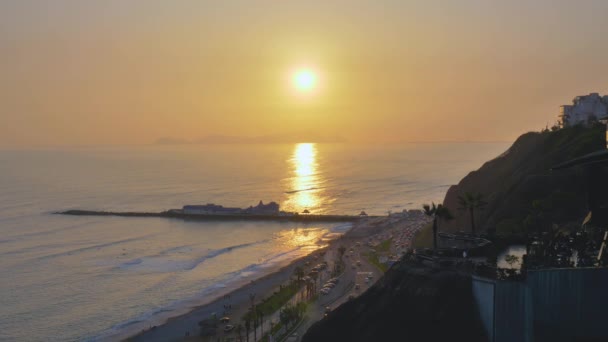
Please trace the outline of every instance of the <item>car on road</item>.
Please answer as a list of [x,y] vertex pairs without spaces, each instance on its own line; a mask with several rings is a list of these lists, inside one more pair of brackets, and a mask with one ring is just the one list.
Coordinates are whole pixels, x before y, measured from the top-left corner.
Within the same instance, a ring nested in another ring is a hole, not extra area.
[[220,320],[221,323],[228,323],[230,320],[230,318],[228,317],[222,317]]
[[326,306],[325,309],[325,313],[327,313],[331,312],[331,307],[330,306]]
[[359,284],[355,284],[355,288],[354,286],[355,290],[359,290],[360,289],[360,285]]
[[223,332],[229,332],[233,330],[235,328],[234,325],[226,325],[223,330],[225,331]]
[[320,291],[321,294],[325,295],[329,294],[329,293],[331,290],[331,288],[322,288]]
[[336,286],[334,285],[336,284],[329,282],[325,284],[324,287],[332,288]]

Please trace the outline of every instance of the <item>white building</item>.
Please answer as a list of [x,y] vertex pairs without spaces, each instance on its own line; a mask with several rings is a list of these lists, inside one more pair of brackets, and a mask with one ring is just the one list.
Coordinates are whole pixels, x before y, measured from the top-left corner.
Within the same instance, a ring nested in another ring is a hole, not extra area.
[[561,106],[561,111],[559,116],[561,124],[565,127],[580,124],[586,125],[594,121],[608,119],[608,95],[603,97],[596,93],[592,93],[588,95],[574,97],[572,105],[565,105]]

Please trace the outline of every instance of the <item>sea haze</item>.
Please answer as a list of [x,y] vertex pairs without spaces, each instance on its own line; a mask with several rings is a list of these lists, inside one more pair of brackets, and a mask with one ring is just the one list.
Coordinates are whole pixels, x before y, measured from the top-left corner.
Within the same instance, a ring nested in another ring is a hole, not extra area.
[[350,225],[261,222],[203,222],[158,218],[85,217],[52,215],[54,211],[73,209],[132,211],[159,211],[191,204],[212,203],[242,207],[275,200],[283,210],[330,214],[358,214],[361,210],[377,215],[420,207],[422,203],[441,201],[449,185],[456,183],[465,175],[506,150],[508,143],[427,143],[377,146],[348,144],[217,145],[196,145],[0,151],[0,340],[94,340],[137,331],[189,310],[193,306],[207,302],[243,284],[247,283],[321,247],[349,229]]

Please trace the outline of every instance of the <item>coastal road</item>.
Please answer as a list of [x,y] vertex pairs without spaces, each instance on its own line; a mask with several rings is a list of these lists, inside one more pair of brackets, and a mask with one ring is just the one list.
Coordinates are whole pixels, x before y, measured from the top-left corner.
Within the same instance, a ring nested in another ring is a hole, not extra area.
[[[298,336],[302,336],[309,326],[324,317],[325,306],[329,306],[333,309],[345,302],[350,294],[357,296],[379,279],[382,272],[368,262],[363,253],[370,249],[364,245],[370,235],[360,235],[355,238],[340,239],[333,242],[322,257],[316,252],[311,255],[285,267],[281,270],[263,277],[233,291],[228,302],[220,298],[212,301],[195,309],[189,313],[172,319],[161,325],[151,327],[130,339],[134,341],[174,341],[187,339],[188,340],[199,340],[198,336],[200,329],[198,323],[211,317],[215,314],[219,317],[223,316],[224,305],[230,304],[232,308],[228,314],[232,319],[231,324],[236,325],[240,323],[240,318],[244,316],[250,306],[249,294],[257,294],[257,299],[268,297],[282,284],[288,283],[298,265],[303,266],[309,260],[311,265],[305,269],[326,260],[331,270],[339,259],[338,250],[339,246],[345,246],[349,251],[352,247],[353,252],[348,251],[344,258],[346,269],[336,287],[326,296],[322,295],[316,302],[311,304],[307,313],[308,319],[297,330]],[[270,330],[270,321],[278,322],[278,313],[274,313],[265,319],[264,331]],[[320,272],[320,288],[331,277],[328,271]],[[228,333],[218,330],[218,337],[233,337],[237,335],[235,331]],[[364,271],[373,273],[373,278],[369,283],[365,282]],[[354,290],[354,284],[360,284],[359,291]],[[356,246],[356,242],[360,242],[362,246]],[[357,261],[361,262],[360,266],[355,265]],[[257,334],[260,339],[261,333]]]
[[[366,250],[367,247],[344,246],[348,248],[353,247],[354,252],[344,259],[346,263],[346,270],[340,277],[340,281],[332,291],[327,295],[321,295],[317,301],[310,305],[307,311],[305,320],[290,336],[286,341],[291,342],[298,342],[307,330],[316,322],[324,318],[326,307],[330,307],[332,311],[347,301],[350,295],[358,296],[365,291],[382,276],[383,272],[373,265],[369,263],[362,253]],[[364,281],[367,275],[372,275],[372,279],[368,282]],[[359,284],[359,289],[355,290],[355,284]],[[357,266],[356,261],[360,261],[361,265]]]

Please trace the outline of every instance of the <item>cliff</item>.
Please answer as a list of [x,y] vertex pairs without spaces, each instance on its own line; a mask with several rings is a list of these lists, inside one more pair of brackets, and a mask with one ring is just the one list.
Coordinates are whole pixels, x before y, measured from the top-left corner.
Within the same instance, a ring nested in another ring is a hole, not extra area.
[[451,270],[423,267],[401,261],[388,270],[382,278],[361,296],[342,305],[332,312],[327,317],[313,325],[303,337],[303,342],[344,341],[486,341],[473,300],[470,276]]
[[587,213],[585,173],[579,168],[556,171],[550,171],[551,167],[568,160],[605,148],[605,126],[597,125],[590,128],[577,126],[549,132],[537,132],[527,133],[519,137],[511,147],[502,155],[485,163],[479,170],[471,172],[456,185],[449,188],[443,202],[451,211],[455,219],[440,224],[440,231],[470,231],[471,227],[469,213],[459,209],[458,197],[466,192],[481,193],[487,203],[486,209],[476,212],[477,232],[495,230],[502,234],[522,231],[525,220],[530,214],[534,203],[548,221],[554,223],[563,223],[581,219]]

